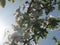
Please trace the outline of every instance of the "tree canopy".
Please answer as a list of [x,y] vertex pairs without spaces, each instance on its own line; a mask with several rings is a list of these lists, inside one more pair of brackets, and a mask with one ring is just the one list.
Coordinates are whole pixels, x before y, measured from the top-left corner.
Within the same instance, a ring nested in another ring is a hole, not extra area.
[[[14,16],[16,20],[16,25],[12,25],[13,26],[13,29],[15,32],[10,37],[8,36],[11,43],[9,43],[9,45],[18,45],[19,42],[23,43],[23,45],[26,45],[27,44],[27,45],[31,45],[31,41],[34,42],[37,45],[37,42],[39,40],[39,38],[45,39],[46,37],[49,32],[47,31],[49,29],[49,30],[51,29],[54,30],[54,29],[59,28],[58,24],[59,25],[60,22],[60,17],[56,18],[54,16],[51,15],[48,15],[50,12],[52,12],[53,10],[55,10],[55,6],[56,4],[58,5],[58,10],[60,10],[60,0],[30,0],[25,2],[26,5],[23,5],[23,12],[26,9],[26,11],[23,13],[20,10],[21,8],[20,7],[18,9],[17,8],[15,13]],[[2,7],[5,7],[6,4],[6,0],[0,0],[0,4]],[[55,40],[55,42],[58,42],[58,45],[60,45],[60,41],[57,41],[57,39],[54,36],[53,39]],[[15,0],[8,0],[10,2],[14,3],[15,2]],[[43,16],[43,13],[45,13],[44,18],[41,18],[41,16]],[[23,2],[22,0],[19,0]],[[25,6],[28,5],[28,6]],[[27,8],[27,9],[26,9]],[[43,11],[44,11],[44,12]],[[7,43],[7,42],[6,43]],[[33,45],[33,44],[32,45]]]

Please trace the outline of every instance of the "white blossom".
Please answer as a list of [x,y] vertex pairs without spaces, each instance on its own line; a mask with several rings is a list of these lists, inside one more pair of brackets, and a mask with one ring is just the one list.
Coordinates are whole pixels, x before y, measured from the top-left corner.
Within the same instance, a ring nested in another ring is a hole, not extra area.
[[55,16],[49,15],[50,18],[53,18]]
[[42,3],[40,6],[43,7]]

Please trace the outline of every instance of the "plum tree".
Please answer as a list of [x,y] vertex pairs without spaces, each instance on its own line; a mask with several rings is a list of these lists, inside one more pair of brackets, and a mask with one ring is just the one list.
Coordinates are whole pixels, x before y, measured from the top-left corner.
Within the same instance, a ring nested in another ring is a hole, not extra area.
[[[23,8],[23,12],[26,7],[28,9],[23,13],[22,14],[20,10],[21,8],[20,6],[18,9],[17,8],[15,13],[14,16],[16,20],[16,25],[13,25],[14,31],[14,33],[10,36],[9,41],[11,38],[11,43],[8,44],[11,45],[18,45],[19,42],[20,44],[20,42],[24,45],[28,44],[26,45],[31,45],[31,44],[33,41],[35,45],[38,45],[37,42],[39,39],[40,38],[45,39],[43,38],[47,38],[46,37],[49,32],[46,30],[51,29],[53,30],[57,28],[58,28],[58,26],[60,22],[60,18],[55,18],[55,17],[51,15],[47,15],[55,9],[55,5],[57,4],[58,6],[58,10],[60,10],[60,0],[28,0],[30,1],[26,1],[25,4],[29,6],[25,6],[24,4]],[[6,0],[0,0],[1,6],[4,7],[5,7],[5,4]],[[7,0],[14,3],[16,1],[14,0]],[[44,18],[41,18],[41,16],[45,13]],[[57,45],[60,45],[60,44],[59,40],[58,42],[59,44]],[[55,39],[56,40],[56,38],[52,38]],[[44,10],[45,12],[43,12]],[[21,0],[21,1],[22,1],[23,0]],[[47,29],[47,28],[48,28],[49,29]],[[31,43],[31,41],[32,41],[32,42]],[[33,45],[33,44],[32,43],[32,45]],[[56,41],[56,42],[57,42],[57,41]]]

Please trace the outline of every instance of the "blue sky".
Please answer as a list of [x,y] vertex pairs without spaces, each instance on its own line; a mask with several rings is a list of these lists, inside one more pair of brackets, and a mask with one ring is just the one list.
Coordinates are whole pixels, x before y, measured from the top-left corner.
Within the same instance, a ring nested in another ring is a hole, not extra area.
[[[23,4],[26,0],[23,0],[23,2],[20,2],[17,0],[15,1],[15,3],[11,3],[7,1],[5,8],[0,7],[0,35],[1,37],[0,37],[0,45],[2,45],[1,42],[3,40],[3,36],[1,36],[2,34],[4,34],[4,33],[1,33],[1,32],[4,32],[4,29],[6,29],[7,28],[9,30],[11,26],[11,24],[14,24],[15,23],[15,19],[13,15],[14,15],[15,11],[19,6],[22,6]],[[56,36],[58,38],[58,40],[60,40],[60,28],[59,29],[57,29],[57,31],[53,31],[53,32],[49,31],[49,34],[48,34],[46,39],[41,39],[38,41],[39,42],[39,45],[56,45],[55,42],[52,39],[53,36]],[[53,12],[49,13],[49,15],[53,15],[53,16],[58,17],[60,16],[60,11],[58,11],[58,9],[57,9],[57,5],[55,6],[56,8]],[[45,15],[45,14],[42,14]],[[3,29],[3,30],[2,30]],[[1,30],[2,30],[2,31]]]

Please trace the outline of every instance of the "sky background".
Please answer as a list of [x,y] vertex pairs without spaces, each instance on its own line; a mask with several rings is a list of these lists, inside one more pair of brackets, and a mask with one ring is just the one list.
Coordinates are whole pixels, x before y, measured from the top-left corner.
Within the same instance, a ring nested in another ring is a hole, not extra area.
[[[15,19],[13,15],[14,15],[16,9],[20,7],[18,6],[23,6],[23,4],[24,4],[26,0],[23,0],[23,2],[20,2],[17,0],[13,3],[11,3],[7,1],[6,4],[6,6],[4,8],[0,7],[0,45],[2,45],[3,40],[4,42],[3,38],[4,40],[4,35],[5,29],[10,30],[11,28],[11,24],[14,24],[15,23]],[[52,39],[53,36],[56,36],[59,41],[60,39],[60,28],[58,29],[56,30],[58,31],[52,31],[54,32],[49,31],[49,34],[48,34],[46,39],[42,39],[40,38],[39,42],[38,40],[39,45],[56,45],[54,41]],[[60,15],[60,11],[58,11],[57,5],[55,7],[57,8],[52,12],[48,14],[50,15],[54,15],[52,16],[59,17]],[[43,15],[45,15],[44,13]]]

